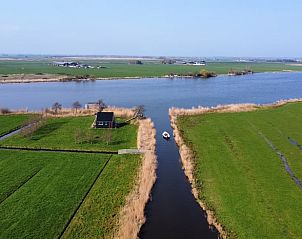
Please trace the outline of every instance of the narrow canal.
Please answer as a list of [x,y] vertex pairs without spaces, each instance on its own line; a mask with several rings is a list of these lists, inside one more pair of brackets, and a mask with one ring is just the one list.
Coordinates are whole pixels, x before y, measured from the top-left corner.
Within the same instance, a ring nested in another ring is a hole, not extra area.
[[152,79],[130,80],[110,80],[80,83],[73,82],[57,83],[13,84],[0,85],[0,107],[6,107],[14,109],[27,108],[33,110],[40,110],[45,107],[49,107],[55,102],[60,102],[65,107],[70,107],[73,102],[79,101],[83,104],[100,99],[111,105],[130,107],[145,104],[146,114],[151,117],[155,124],[157,131],[157,152],[158,158],[157,181],[152,191],[152,198],[146,208],[147,223],[141,228],[140,237],[144,239],[154,238],[158,239],[165,238],[217,238],[217,234],[210,230],[203,212],[195,201],[189,184],[185,176],[180,164],[178,149],[173,138],[169,141],[165,141],[161,136],[162,131],[167,130],[172,135],[168,114],[168,109],[173,106],[186,108],[199,105],[212,106],[219,104],[238,103],[269,103],[281,99],[302,97],[302,73],[266,73],[235,77],[222,76],[207,80],[195,79]]
[[[162,112],[159,113],[160,117],[153,116],[152,119],[154,120],[157,131],[157,152],[158,160],[157,181],[153,189],[151,201],[147,206],[145,211],[146,211],[147,222],[142,228],[139,237],[143,239],[187,238],[217,238],[217,233],[210,230],[204,213],[200,207],[196,202],[192,194],[190,185],[182,169],[180,158],[176,144],[173,137],[168,141],[162,138],[161,133],[166,129],[172,137],[172,131],[169,120],[168,109],[166,109]],[[152,115],[153,111],[149,113]]]

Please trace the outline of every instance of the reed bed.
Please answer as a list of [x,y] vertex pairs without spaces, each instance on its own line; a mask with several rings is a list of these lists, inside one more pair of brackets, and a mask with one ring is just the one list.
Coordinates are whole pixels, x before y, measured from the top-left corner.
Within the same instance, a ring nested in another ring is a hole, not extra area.
[[173,107],[169,109],[169,114],[178,116],[183,115],[197,115],[207,113],[231,112],[246,112],[254,110],[261,108],[270,108],[279,107],[289,103],[300,102],[302,102],[302,98],[297,98],[295,99],[283,99],[271,104],[254,104],[250,103],[236,104],[218,105],[214,107],[202,107],[204,106],[193,107],[190,109],[181,108],[177,108]]
[[[78,110],[71,108],[61,108],[63,109],[57,111],[57,113],[53,110],[49,109],[43,110],[43,116],[50,117],[64,117],[83,116],[88,116],[96,114],[99,110],[97,109],[76,109]],[[115,116],[117,117],[126,118],[130,118],[134,116],[135,112],[135,108],[126,108],[111,106],[109,106],[102,111],[105,112],[114,112]]]
[[124,239],[138,238],[138,234],[141,227],[145,222],[144,210],[147,203],[149,199],[152,188],[156,180],[156,169],[157,165],[156,148],[156,138],[155,140],[156,133],[153,122],[149,118],[147,119],[139,120],[139,127],[138,131],[137,144],[139,150],[145,151],[142,160],[142,164],[138,174],[138,182],[135,188],[129,195],[126,200],[126,204],[125,205],[120,212],[119,222],[119,226],[115,236],[115,238]]

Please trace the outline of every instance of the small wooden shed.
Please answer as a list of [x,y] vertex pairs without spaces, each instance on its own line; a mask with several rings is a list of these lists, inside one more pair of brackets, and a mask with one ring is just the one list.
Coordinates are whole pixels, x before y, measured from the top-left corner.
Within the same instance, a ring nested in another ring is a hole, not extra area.
[[95,127],[98,128],[115,128],[116,125],[115,120],[114,113],[112,112],[99,112],[96,114]]

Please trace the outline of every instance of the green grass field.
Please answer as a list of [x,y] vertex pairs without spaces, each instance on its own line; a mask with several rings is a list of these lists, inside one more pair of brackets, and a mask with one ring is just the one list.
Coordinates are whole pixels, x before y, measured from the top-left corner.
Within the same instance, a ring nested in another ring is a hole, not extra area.
[[[112,234],[118,221],[115,215],[118,214],[118,210],[125,202],[126,197],[132,188],[135,182],[137,169],[140,164],[139,156],[123,155],[125,156],[114,156],[110,161],[106,167],[106,169],[94,185],[90,193],[85,200],[82,206],[69,225],[62,238],[104,238],[104,237]],[[102,227],[99,225],[105,225]]]
[[101,65],[107,67],[102,69],[77,69],[51,66],[51,61],[42,60],[40,61],[0,61],[0,75],[19,74],[42,74],[40,73],[54,74],[83,77],[101,78],[120,77],[161,77],[172,73],[175,74],[181,74],[185,75],[198,72],[202,69],[216,72],[218,74],[225,74],[231,70],[242,70],[249,68],[256,72],[265,72],[289,70],[298,71],[302,71],[302,66],[291,66],[281,63],[226,63],[228,62],[208,63],[206,67],[200,66],[170,65],[164,65],[157,62],[146,62],[142,65],[129,65],[127,61],[121,62],[82,61],[81,62],[89,64],[93,66],[97,66]]
[[10,132],[11,131],[19,128],[31,118],[33,117],[33,115],[25,114],[22,114],[18,115],[0,115],[0,136]]
[[[89,235],[104,236],[111,235],[116,226],[118,210],[124,205],[126,196],[133,187],[140,162],[139,156],[113,156],[105,168],[105,164],[111,156],[105,155],[70,153],[53,153],[6,151],[0,151],[0,238],[58,238],[64,231],[70,221],[70,233],[64,234],[64,238],[75,238],[78,234],[82,238]],[[79,207],[78,214],[73,218],[74,214]],[[85,197],[84,204],[81,203]],[[103,168],[102,173],[98,176]]]
[[302,151],[288,140],[288,136],[302,145],[302,103],[293,103],[282,107],[273,109],[263,109],[251,112],[231,113],[213,113],[197,116],[184,116],[179,118],[178,122],[185,140],[196,154],[195,176],[202,199],[210,209],[214,211],[218,220],[230,234],[230,238],[302,238],[302,210],[301,206],[302,190],[291,178],[287,172],[280,158],[259,133],[260,132],[275,145],[286,158],[291,169],[298,178],[302,180]]
[[136,148],[137,127],[133,124],[129,124],[120,128],[114,129],[94,129],[90,128],[94,120],[94,116],[81,116],[77,117],[53,118],[48,118],[43,125],[31,135],[24,137],[21,133],[8,138],[6,140],[0,141],[0,146],[8,146],[23,147],[38,148],[61,149],[80,149],[85,150],[108,151],[117,151],[118,149],[131,148]]
[[[126,197],[135,185],[141,160],[141,156],[133,155],[121,155],[45,152],[9,150],[0,150],[0,238],[58,238],[62,235],[66,238],[87,238],[96,237],[100,238],[112,236],[117,226],[119,209],[125,204]],[[94,116],[49,118],[35,131],[30,135],[25,136],[21,134],[12,136],[0,142],[2,145],[29,148],[67,149],[106,151],[116,151],[121,148],[136,148],[137,126],[130,124],[117,129],[90,129]],[[13,115],[11,116],[0,116],[0,121],[3,132],[18,127],[30,117],[26,115]],[[78,130],[84,135],[84,141],[80,140],[75,141],[75,135]],[[110,141],[108,141],[108,133],[110,133]],[[87,136],[90,141],[86,140]]]

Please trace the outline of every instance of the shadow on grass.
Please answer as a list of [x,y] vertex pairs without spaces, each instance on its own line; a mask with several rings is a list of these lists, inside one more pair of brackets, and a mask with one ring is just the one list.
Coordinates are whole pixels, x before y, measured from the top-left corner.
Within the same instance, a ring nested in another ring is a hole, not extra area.
[[120,123],[116,123],[116,127],[119,128],[121,128],[129,125],[129,123],[123,122],[118,122]]
[[127,142],[124,140],[115,140],[110,142],[107,144],[112,145],[119,145]]
[[58,129],[62,127],[66,122],[54,122],[56,123],[52,123],[44,125],[35,132],[31,138],[33,140],[39,140],[45,137],[49,136],[49,134]]

